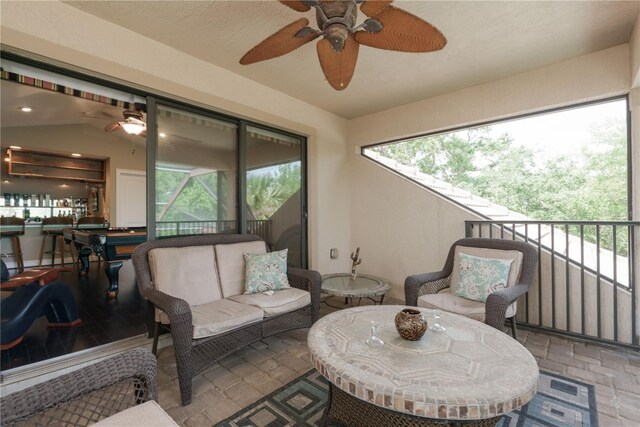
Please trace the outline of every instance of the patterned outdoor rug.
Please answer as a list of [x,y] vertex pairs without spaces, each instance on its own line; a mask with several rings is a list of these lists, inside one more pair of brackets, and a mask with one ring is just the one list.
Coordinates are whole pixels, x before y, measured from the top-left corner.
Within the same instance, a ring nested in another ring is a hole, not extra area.
[[[538,392],[533,400],[519,410],[505,414],[496,427],[574,426],[594,427],[598,425],[594,386],[546,372],[541,372]],[[328,382],[314,369],[313,369],[255,403],[245,408],[218,424],[217,427],[241,426],[246,427],[318,426],[324,410],[327,399]]]

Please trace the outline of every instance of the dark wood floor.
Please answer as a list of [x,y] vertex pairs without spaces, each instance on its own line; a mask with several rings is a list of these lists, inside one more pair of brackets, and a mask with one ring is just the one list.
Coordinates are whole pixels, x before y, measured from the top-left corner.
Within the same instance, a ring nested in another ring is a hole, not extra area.
[[92,262],[88,277],[80,277],[75,267],[73,272],[62,273],[61,280],[70,286],[78,307],[78,313],[83,324],[72,328],[48,329],[46,317],[38,318],[25,335],[23,342],[9,350],[1,351],[0,369],[5,370],[98,346],[145,333],[146,329],[146,303],[139,293],[135,283],[133,268],[130,261],[125,261],[120,273],[119,294],[116,299],[107,299],[105,291],[109,283],[103,270],[104,261],[99,268],[97,262]]

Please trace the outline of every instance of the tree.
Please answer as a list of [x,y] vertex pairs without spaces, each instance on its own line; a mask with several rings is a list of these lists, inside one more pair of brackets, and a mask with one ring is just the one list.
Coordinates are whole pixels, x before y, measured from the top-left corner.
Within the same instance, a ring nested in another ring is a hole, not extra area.
[[[374,151],[405,165],[417,167],[420,171],[534,219],[541,220],[624,220],[628,219],[627,188],[627,151],[625,122],[620,121],[599,124],[592,129],[592,142],[581,151],[549,159],[532,149],[515,144],[510,135],[493,136],[489,126],[418,138],[403,142],[376,147]],[[601,229],[600,246],[612,248],[613,233],[610,227]],[[626,228],[618,231],[617,247],[620,254],[627,254]],[[596,232],[594,227],[584,227],[584,234],[587,241],[596,242]]]
[[255,219],[264,220],[268,219],[288,200],[300,189],[301,181],[301,167],[300,162],[295,162],[278,166],[259,169],[251,172],[247,179],[247,203]]

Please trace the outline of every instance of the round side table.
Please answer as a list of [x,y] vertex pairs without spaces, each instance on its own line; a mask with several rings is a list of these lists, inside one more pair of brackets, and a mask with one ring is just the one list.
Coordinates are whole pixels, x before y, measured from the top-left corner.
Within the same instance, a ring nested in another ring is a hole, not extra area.
[[[354,298],[358,299],[357,307],[359,306],[362,299],[366,298],[372,301],[376,304],[381,305],[387,292],[390,290],[390,284],[386,279],[374,276],[362,274],[357,274],[354,280],[351,274],[345,273],[340,273],[336,274],[331,274],[323,275],[322,287],[321,288],[322,292],[330,296],[323,302],[333,308],[338,308],[327,303],[327,299],[333,296],[341,297],[345,297],[345,302],[353,306]],[[374,297],[380,297],[378,300]]]

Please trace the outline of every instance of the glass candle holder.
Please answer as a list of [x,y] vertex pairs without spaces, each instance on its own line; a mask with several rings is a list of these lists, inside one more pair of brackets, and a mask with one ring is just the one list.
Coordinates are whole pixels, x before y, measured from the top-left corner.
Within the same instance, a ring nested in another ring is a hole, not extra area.
[[381,325],[375,321],[371,321],[370,332],[370,337],[367,341],[367,344],[372,347],[383,347],[384,343],[381,338]]

